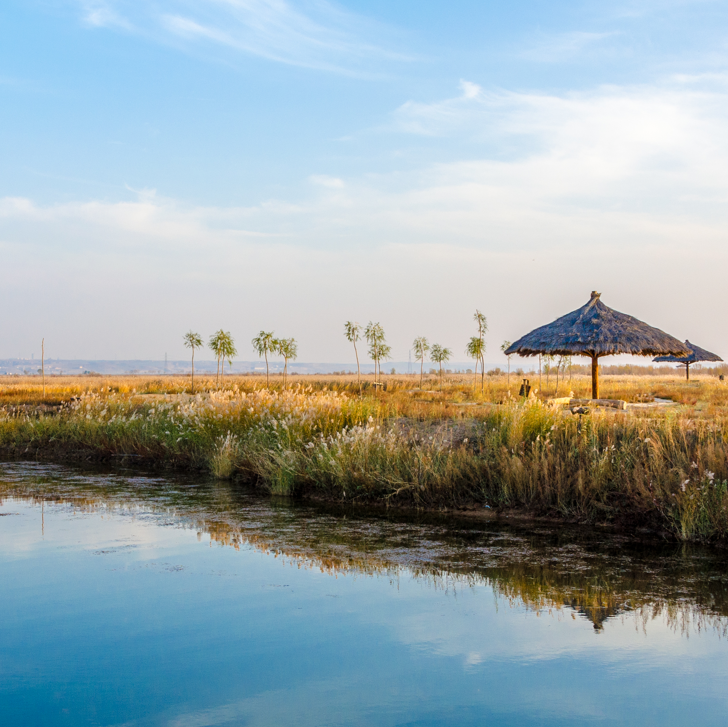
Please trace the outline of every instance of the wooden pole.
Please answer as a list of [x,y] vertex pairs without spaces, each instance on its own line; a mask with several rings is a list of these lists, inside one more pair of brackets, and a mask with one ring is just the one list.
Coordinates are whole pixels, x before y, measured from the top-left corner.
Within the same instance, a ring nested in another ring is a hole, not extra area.
[[690,379],[689,373],[689,369],[690,363],[686,362],[686,380],[689,381]]
[[598,355],[592,355],[592,399],[599,399],[599,374]]
[[46,396],[45,376],[44,373],[44,337],[42,340],[42,375],[43,395],[44,400]]

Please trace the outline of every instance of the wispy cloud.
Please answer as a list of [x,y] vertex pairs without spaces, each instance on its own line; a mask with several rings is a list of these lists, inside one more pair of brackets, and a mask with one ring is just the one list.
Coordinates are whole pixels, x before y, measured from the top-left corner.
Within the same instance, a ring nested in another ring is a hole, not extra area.
[[595,32],[574,31],[547,36],[542,36],[531,41],[526,48],[519,53],[520,57],[531,61],[547,63],[558,63],[572,60],[577,56],[583,54],[585,50],[617,34],[613,32]]
[[296,66],[355,75],[373,75],[384,71],[389,62],[410,60],[407,55],[386,47],[379,39],[388,38],[396,45],[395,32],[391,29],[349,12],[325,0],[300,0],[296,3],[285,0],[201,0],[193,4],[182,0],[163,0],[153,3],[146,0],[82,0],[83,21],[89,26],[127,29],[142,34],[159,42],[173,44],[186,50],[220,56],[227,60],[245,54]]
[[132,29],[131,24],[115,10],[112,0],[81,0],[82,14],[82,20],[86,25],[94,27],[113,27],[122,28],[128,30]]
[[309,180],[312,184],[331,189],[341,189],[345,187],[345,183],[342,179],[325,175],[311,175]]
[[459,84],[460,94],[454,97],[434,102],[427,103],[412,101],[408,101],[398,108],[394,114],[395,126],[402,131],[429,136],[442,136],[462,128],[469,118],[475,113],[480,113],[486,96],[483,90],[478,84],[462,79]]

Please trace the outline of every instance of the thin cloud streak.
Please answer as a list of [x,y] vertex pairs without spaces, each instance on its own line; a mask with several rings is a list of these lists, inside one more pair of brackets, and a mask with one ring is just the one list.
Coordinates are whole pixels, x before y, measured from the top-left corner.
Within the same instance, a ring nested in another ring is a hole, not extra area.
[[573,31],[541,37],[533,41],[530,46],[522,50],[519,54],[522,59],[543,63],[560,63],[572,60],[603,41],[618,34],[614,32],[597,32]]
[[374,76],[383,73],[387,63],[412,61],[411,56],[385,47],[372,39],[387,36],[396,44],[396,34],[393,30],[346,11],[328,2],[307,0],[293,4],[284,0],[201,0],[193,5],[181,0],[164,0],[154,4],[141,0],[99,0],[82,3],[83,23],[95,27],[120,28],[146,36],[156,42],[175,45],[189,52],[203,52],[230,61],[242,55],[256,56],[275,62],[312,69],[358,76]]

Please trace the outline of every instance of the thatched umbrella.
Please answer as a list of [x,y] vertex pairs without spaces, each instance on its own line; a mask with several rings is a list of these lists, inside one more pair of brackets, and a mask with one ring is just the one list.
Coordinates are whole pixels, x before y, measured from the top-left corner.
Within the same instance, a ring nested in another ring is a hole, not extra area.
[[506,355],[532,356],[541,354],[554,355],[576,355],[589,356],[592,360],[592,399],[599,399],[598,359],[602,356],[620,354],[645,355],[671,355],[686,356],[690,351],[677,339],[628,315],[616,311],[602,304],[599,293],[593,291],[587,304],[547,325],[537,328],[516,341],[505,351]]
[[673,355],[659,356],[653,359],[653,362],[675,362],[685,366],[686,372],[686,380],[689,380],[689,368],[691,364],[703,361],[706,362],[723,362],[722,358],[715,354],[699,347],[686,340],[685,345],[690,350],[690,354],[686,356],[677,356]]

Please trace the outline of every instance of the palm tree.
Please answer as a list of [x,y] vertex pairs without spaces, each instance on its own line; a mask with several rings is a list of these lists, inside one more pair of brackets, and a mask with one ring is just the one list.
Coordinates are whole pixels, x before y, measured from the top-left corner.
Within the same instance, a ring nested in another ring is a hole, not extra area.
[[[480,342],[478,346],[476,347],[481,365],[481,391],[484,391],[484,356],[486,349],[484,337],[488,329],[486,316],[476,309],[474,316],[474,319],[478,326],[478,338]],[[477,362],[476,364],[476,371],[477,369]]]
[[[513,354],[506,354],[507,360],[507,385],[509,388],[510,372],[510,356]],[[509,340],[505,340],[501,346],[501,351],[505,353],[506,351],[512,344]]]
[[442,390],[442,363],[448,361],[452,355],[452,351],[450,349],[443,347],[438,344],[433,344],[430,350],[430,357],[432,361],[439,364],[440,386]]
[[215,354],[217,361],[216,383],[219,383],[220,371],[220,363],[223,356],[223,351],[225,336],[225,332],[221,329],[214,333],[211,337],[208,344],[211,350]]
[[230,367],[232,365],[232,359],[238,354],[235,346],[234,341],[229,332],[223,332],[221,343],[221,354],[222,360],[221,377],[224,377],[224,362],[227,358]]
[[350,321],[345,322],[345,336],[349,342],[351,342],[354,346],[355,353],[357,364],[357,378],[361,396],[362,391],[361,387],[360,370],[360,366],[357,347],[356,344],[360,337],[361,327],[358,323]]
[[429,352],[430,348],[429,344],[426,338],[421,336],[416,338],[413,343],[413,349],[415,354],[415,358],[420,361],[421,365],[420,390],[422,389],[423,379],[423,369],[425,356]]
[[482,360],[483,356],[482,355],[483,343],[482,339],[477,336],[472,336],[466,347],[466,354],[475,360],[474,375],[474,388],[477,383],[477,377],[478,363]]
[[277,350],[277,343],[273,332],[266,332],[261,330],[257,337],[252,339],[252,344],[259,357],[264,355],[266,364],[266,386],[269,386],[269,369],[268,354]]
[[381,384],[381,361],[391,360],[391,346],[387,345],[383,340],[375,344],[375,352],[377,364],[379,372],[379,380]]
[[364,336],[369,345],[369,356],[373,359],[375,367],[375,384],[378,380],[377,375],[380,370],[379,363],[382,358],[388,358],[391,351],[391,347],[387,346],[384,331],[381,325],[370,321],[367,325],[364,331]]
[[276,352],[280,355],[284,357],[284,388],[287,388],[287,366],[289,360],[295,360],[297,357],[297,344],[294,338],[287,339],[280,339],[275,342],[277,344],[276,348]]
[[194,396],[194,361],[195,349],[203,347],[203,341],[200,335],[190,330],[184,337],[184,346],[192,350],[191,387],[191,392]]

